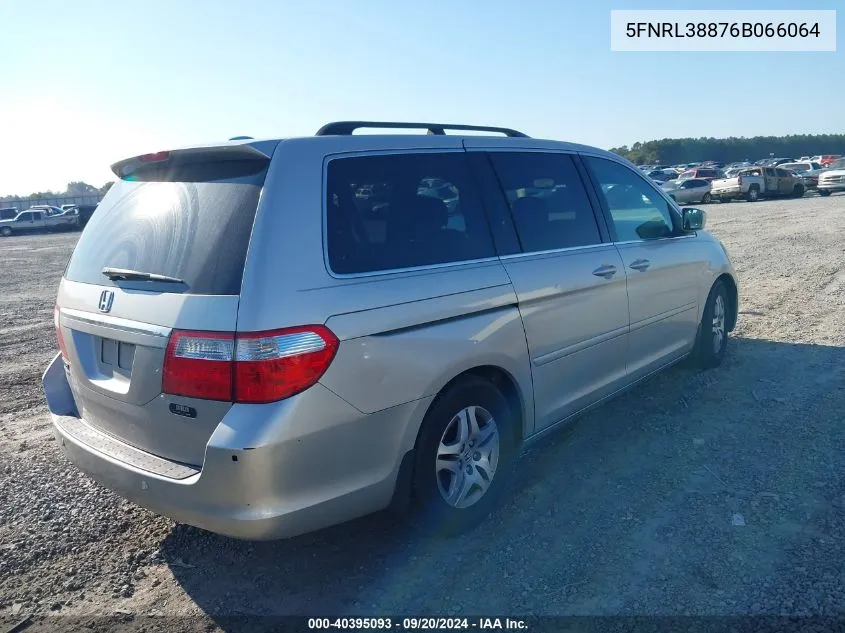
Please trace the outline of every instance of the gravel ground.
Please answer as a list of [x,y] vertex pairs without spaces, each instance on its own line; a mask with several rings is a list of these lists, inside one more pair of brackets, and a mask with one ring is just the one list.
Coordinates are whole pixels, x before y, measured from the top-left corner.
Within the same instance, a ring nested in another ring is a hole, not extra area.
[[729,247],[741,282],[741,315],[723,367],[705,373],[677,367],[570,425],[526,456],[506,505],[476,532],[447,542],[418,539],[380,515],[287,541],[254,544],[226,539],[155,516],[94,484],[66,462],[51,436],[39,377],[56,348],[51,316],[56,286],[77,237],[74,233],[0,239],[0,393],[0,623],[34,614],[28,630],[104,630],[133,619],[150,630],[236,630],[224,616],[266,614],[382,616],[386,614],[747,615],[845,616],[845,424],[845,195],[827,198],[709,205],[709,227]]

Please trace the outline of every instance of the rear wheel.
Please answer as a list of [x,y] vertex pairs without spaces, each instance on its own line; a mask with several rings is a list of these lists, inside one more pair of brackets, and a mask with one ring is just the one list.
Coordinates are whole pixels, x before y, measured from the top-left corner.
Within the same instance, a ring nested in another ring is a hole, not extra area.
[[415,526],[435,535],[452,535],[471,529],[488,516],[506,485],[516,454],[516,422],[507,401],[501,392],[488,381],[472,376],[459,380],[438,397],[426,415],[417,441],[413,479],[411,516]]
[[713,368],[720,365],[726,353],[728,330],[727,332],[728,298],[726,286],[722,281],[717,281],[711,289],[705,307],[700,325],[694,352],[696,364],[702,368]]
[[830,195],[831,193],[830,191],[826,190],[821,190],[822,189],[818,190],[818,192],[822,197],[826,197]]
[[755,185],[748,190],[746,197],[747,201],[751,202],[755,202],[759,200],[759,188]]
[[711,202],[712,198],[711,194],[708,192],[703,195],[701,202],[704,204],[708,204]]
[[1,234],[5,237],[11,236],[12,234],[12,229],[9,227],[2,227],[2,229],[0,229],[0,234]]

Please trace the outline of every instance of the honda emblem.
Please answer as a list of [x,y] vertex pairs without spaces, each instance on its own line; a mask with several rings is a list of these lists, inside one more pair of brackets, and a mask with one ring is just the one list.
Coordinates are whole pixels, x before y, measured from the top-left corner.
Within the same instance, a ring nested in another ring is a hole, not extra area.
[[100,312],[107,313],[111,310],[114,298],[114,292],[110,290],[103,290],[100,295],[98,307]]

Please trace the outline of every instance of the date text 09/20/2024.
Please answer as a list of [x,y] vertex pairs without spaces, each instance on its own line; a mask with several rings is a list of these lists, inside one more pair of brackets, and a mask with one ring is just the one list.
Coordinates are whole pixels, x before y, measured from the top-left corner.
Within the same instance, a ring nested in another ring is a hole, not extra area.
[[528,627],[526,622],[522,619],[491,617],[487,618],[443,617],[414,617],[394,618],[384,617],[382,618],[309,618],[307,624],[308,630],[333,630],[337,629],[350,630],[402,630],[406,631],[421,630],[435,631],[454,630],[526,630]]

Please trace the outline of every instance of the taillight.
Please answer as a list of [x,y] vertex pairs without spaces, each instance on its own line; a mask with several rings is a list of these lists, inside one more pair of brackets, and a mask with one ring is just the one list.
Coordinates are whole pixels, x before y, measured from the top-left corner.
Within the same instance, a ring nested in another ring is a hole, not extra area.
[[54,324],[56,332],[57,340],[62,357],[65,363],[69,362],[69,357],[60,324],[60,310],[57,304],[54,308]]
[[266,403],[280,400],[301,392],[314,385],[329,367],[337,350],[339,341],[328,328],[320,325],[313,325],[261,332],[232,334],[226,333],[174,331],[169,342],[164,365],[162,391],[170,394],[243,403]]
[[233,363],[234,353],[234,335],[230,333],[186,331],[174,331],[169,340],[164,362],[162,381],[162,391],[171,394],[213,400],[230,401],[232,397]]
[[277,401],[303,391],[314,385],[329,367],[337,350],[338,340],[328,328],[317,325],[262,332],[237,334],[236,343],[235,378],[235,402],[256,403]]

